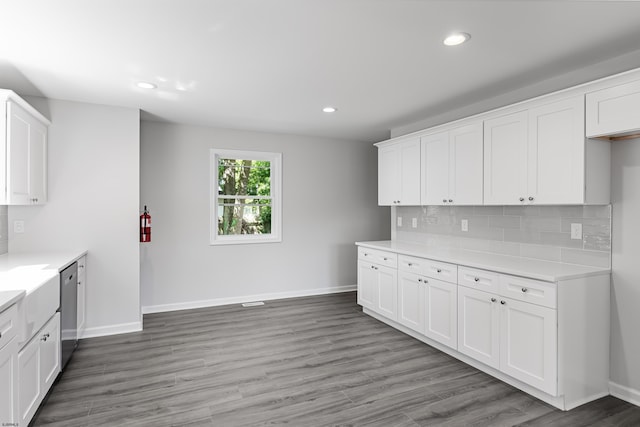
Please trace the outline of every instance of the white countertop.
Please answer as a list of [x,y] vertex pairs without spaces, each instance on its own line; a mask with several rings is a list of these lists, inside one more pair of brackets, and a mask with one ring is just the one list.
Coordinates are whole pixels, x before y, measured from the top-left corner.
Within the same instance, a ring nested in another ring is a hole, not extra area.
[[610,273],[610,269],[541,260],[454,248],[393,241],[370,241],[368,242],[356,242],[356,245],[374,249],[390,251],[400,254],[424,258],[503,273],[546,281],[553,282]]
[[62,270],[87,253],[86,251],[68,251],[70,252],[40,253],[11,253],[0,255],[0,311],[17,301],[54,277]]

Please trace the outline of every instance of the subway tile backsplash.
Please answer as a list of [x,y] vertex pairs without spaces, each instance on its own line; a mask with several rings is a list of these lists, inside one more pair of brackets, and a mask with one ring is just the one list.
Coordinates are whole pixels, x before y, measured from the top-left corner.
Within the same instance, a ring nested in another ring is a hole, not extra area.
[[[402,217],[402,226],[396,226],[396,239],[407,242],[451,245],[465,249],[546,260],[609,268],[611,255],[611,205],[602,206],[426,206],[396,207],[396,217]],[[571,226],[574,222],[582,224],[583,239],[571,239]],[[461,220],[468,220],[468,232],[461,231]],[[412,218],[417,218],[417,228],[412,227]],[[394,224],[398,224],[395,217]]]

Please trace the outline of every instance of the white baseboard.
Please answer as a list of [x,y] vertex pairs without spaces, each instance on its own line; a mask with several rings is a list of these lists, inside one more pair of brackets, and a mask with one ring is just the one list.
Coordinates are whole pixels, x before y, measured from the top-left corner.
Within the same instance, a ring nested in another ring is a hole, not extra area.
[[356,284],[348,286],[344,286],[293,291],[232,297],[187,302],[146,306],[142,306],[142,313],[146,314],[173,311],[200,308],[260,301],[289,298],[339,293],[355,291],[357,288]]
[[100,327],[86,328],[83,332],[79,338],[80,339],[97,337],[142,331],[142,322],[131,322],[133,323],[128,323],[105,326]]
[[615,397],[633,404],[640,407],[640,391],[610,381],[609,386],[610,394]]

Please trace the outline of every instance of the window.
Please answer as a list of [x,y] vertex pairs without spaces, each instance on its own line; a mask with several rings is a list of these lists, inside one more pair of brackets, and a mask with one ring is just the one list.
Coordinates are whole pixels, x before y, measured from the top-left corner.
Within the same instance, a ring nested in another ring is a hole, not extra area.
[[211,204],[211,244],[232,244],[277,242],[281,241],[281,153],[276,153],[211,149],[211,181],[212,185]]

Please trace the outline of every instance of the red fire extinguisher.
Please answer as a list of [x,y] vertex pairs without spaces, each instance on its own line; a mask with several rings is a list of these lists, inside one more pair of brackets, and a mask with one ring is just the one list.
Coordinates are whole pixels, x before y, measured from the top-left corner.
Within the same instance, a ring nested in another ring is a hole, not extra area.
[[146,204],[144,207],[144,213],[140,217],[140,242],[151,242],[151,215],[150,217]]

